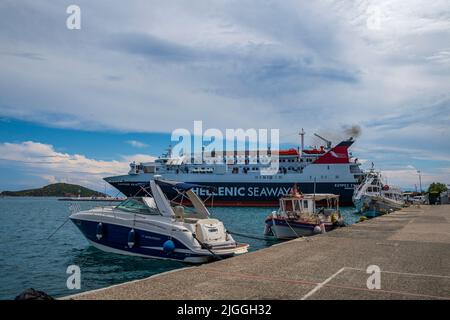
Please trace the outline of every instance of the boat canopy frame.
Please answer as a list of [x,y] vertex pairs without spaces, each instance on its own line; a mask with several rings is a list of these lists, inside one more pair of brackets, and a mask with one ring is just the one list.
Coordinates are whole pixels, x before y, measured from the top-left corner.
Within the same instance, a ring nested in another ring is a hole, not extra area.
[[[153,198],[157,208],[160,212],[160,215],[175,218],[175,213],[171,204],[178,205],[185,207],[182,203],[183,198],[187,198],[191,203],[195,210],[195,213],[188,214],[194,218],[205,219],[210,217],[211,215],[204,203],[192,190],[194,188],[205,188],[211,190],[215,190],[215,188],[213,187],[176,181],[159,179],[150,180],[149,187],[140,186],[140,189],[134,197],[128,197],[131,198],[136,198],[138,193],[142,192]],[[164,192],[162,191],[161,186],[168,186],[174,189],[178,194],[173,200],[169,200]],[[175,201],[178,197],[182,197],[180,203]],[[151,193],[148,190],[150,187]]]

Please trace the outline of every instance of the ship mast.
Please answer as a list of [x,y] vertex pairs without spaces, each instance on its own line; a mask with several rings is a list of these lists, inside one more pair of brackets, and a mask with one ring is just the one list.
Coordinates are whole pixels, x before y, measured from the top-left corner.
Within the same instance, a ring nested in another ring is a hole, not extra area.
[[303,155],[304,145],[304,138],[305,132],[303,128],[302,128],[301,132],[298,134],[301,136],[300,157],[304,156]]

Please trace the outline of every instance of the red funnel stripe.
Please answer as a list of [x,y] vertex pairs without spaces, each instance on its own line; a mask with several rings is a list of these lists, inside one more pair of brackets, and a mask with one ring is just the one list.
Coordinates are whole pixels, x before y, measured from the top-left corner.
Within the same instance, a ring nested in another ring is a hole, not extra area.
[[349,160],[348,149],[353,143],[353,141],[349,140],[340,143],[322,156],[315,161],[313,162],[316,164],[330,164],[349,163]]

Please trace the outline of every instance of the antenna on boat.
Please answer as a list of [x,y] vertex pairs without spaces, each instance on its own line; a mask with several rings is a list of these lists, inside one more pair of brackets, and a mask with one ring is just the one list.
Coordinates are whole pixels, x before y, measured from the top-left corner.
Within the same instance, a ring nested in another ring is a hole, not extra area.
[[202,151],[201,155],[202,165],[204,162],[204,152],[205,148],[206,147],[202,146]]
[[316,177],[314,177],[313,193],[313,206],[314,206],[313,210],[315,213],[316,205],[316,199],[315,201],[316,197]]
[[167,151],[164,155],[163,153],[163,157],[170,158],[172,158],[172,145],[170,144],[166,150]]

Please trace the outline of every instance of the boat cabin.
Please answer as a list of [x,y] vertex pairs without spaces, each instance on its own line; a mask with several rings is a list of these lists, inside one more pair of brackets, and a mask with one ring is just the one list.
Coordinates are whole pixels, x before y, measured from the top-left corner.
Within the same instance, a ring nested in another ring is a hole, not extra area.
[[280,204],[279,213],[287,215],[289,217],[293,217],[308,216],[312,215],[321,214],[327,216],[331,215],[339,210],[339,195],[329,194],[291,194],[280,198]]

